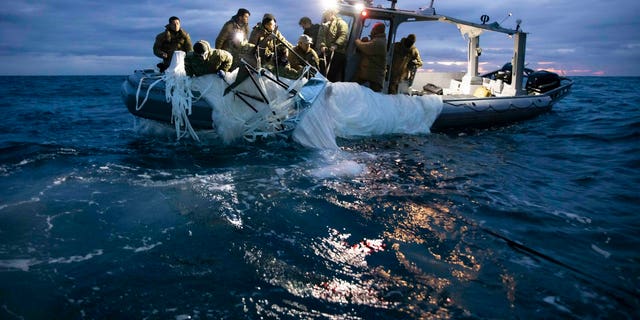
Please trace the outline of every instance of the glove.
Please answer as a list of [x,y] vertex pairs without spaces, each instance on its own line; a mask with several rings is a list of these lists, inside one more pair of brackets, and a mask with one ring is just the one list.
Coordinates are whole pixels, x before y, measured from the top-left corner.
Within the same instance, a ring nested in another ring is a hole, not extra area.
[[220,78],[224,79],[226,74],[223,70],[219,70],[218,69],[217,74]]

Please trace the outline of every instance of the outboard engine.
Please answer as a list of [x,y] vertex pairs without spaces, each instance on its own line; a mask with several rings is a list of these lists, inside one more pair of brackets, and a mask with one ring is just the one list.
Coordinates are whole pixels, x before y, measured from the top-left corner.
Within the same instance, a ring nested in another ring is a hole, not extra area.
[[[496,80],[502,80],[502,82],[507,84],[511,84],[512,76],[512,65],[509,61],[508,63],[504,64],[502,68],[500,70],[496,71],[493,77]],[[534,70],[528,68],[524,68],[523,72],[524,76],[527,76],[534,72]]]
[[506,63],[500,70],[496,72],[495,77],[496,80],[502,80],[502,82],[507,84],[511,84],[512,72],[512,67],[511,63]]
[[558,74],[544,70],[540,70],[529,74],[526,84],[526,88],[527,92],[532,93],[544,93],[559,87],[561,82]]

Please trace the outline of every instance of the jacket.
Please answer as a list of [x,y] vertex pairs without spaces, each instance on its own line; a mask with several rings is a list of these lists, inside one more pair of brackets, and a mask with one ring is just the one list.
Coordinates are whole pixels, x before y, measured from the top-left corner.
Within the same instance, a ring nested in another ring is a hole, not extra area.
[[303,34],[310,36],[312,40],[314,49],[319,49],[319,38],[322,27],[320,24],[312,24],[310,28],[304,29]]
[[348,26],[346,22],[340,17],[336,16],[329,24],[322,27],[320,29],[317,42],[319,42],[317,48],[330,48],[335,45],[336,47],[336,52],[344,54],[346,53],[347,40],[348,34]]
[[230,70],[234,70],[241,65],[241,61],[244,60],[251,65],[255,66],[256,62],[255,55],[255,45],[250,43],[241,44],[232,46],[230,50],[226,50],[233,56],[233,62]]
[[259,50],[259,55],[263,62],[270,61],[275,51],[277,45],[283,43],[289,48],[293,47],[292,46],[277,29],[272,32],[267,30],[263,27],[261,23],[258,23],[253,29],[249,38],[249,43],[256,45],[256,50]]
[[243,40],[247,40],[249,36],[249,25],[242,25],[238,24],[237,20],[237,16],[234,15],[231,19],[224,24],[216,39],[215,44],[215,49],[223,49],[228,51],[232,51],[232,45],[237,33],[241,32],[243,35]]
[[411,47],[407,48],[405,44],[406,38],[401,38],[403,39],[399,42],[394,43],[393,60],[391,68],[391,75],[390,82],[397,83],[408,78],[409,72],[412,67],[419,68],[423,65],[418,49],[413,44]]
[[384,82],[386,63],[386,33],[378,33],[369,41],[363,41],[358,38],[355,42],[356,46],[361,54],[361,58],[356,78],[357,80],[368,81],[382,85]]
[[[292,68],[299,71],[304,69],[307,63],[317,70],[319,69],[319,59],[318,55],[314,49],[310,47],[305,53],[302,48],[298,46],[295,46],[293,51],[296,53],[289,53],[289,61]],[[304,59],[304,61],[299,58],[298,59],[298,55]]]
[[301,74],[301,70],[297,70],[293,68],[289,63],[278,63],[276,71],[276,64],[273,60],[265,65],[265,68],[269,70],[275,74],[277,73],[279,77],[282,77],[290,79],[297,79]]
[[232,64],[233,60],[232,55],[227,51],[220,49],[212,49],[207,41],[201,40],[197,42],[204,44],[208,56],[204,59],[192,51],[186,54],[184,61],[186,74],[190,76],[201,76],[207,74],[213,74],[221,70],[224,71],[228,71]]
[[[186,52],[192,51],[192,45],[190,37],[188,33],[182,29],[176,32],[169,29],[169,24],[166,24],[164,32],[159,33],[156,37],[153,48],[154,55],[163,59],[166,64],[170,63],[174,51],[180,50]],[[166,58],[162,56],[163,51],[168,55]]]

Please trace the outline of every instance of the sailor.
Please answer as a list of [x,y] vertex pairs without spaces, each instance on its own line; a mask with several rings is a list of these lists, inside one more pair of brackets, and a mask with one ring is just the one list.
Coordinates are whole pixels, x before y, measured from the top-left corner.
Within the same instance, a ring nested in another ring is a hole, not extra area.
[[323,13],[323,23],[324,25],[319,33],[318,42],[319,53],[322,57],[323,63],[321,63],[321,72],[332,82],[344,80],[344,70],[346,59],[346,51],[348,36],[348,25],[341,17],[337,15],[337,11],[333,9],[329,9]]
[[[263,17],[262,21],[254,27],[249,38],[249,43],[255,45],[256,56],[259,60],[257,61],[267,62],[271,60],[277,45],[282,44],[286,45],[286,47],[291,48],[292,46],[279,31],[277,28],[275,16],[267,12]],[[259,62],[257,67],[260,67]]]
[[355,44],[361,55],[361,58],[358,70],[355,76],[354,81],[362,84],[369,83],[369,88],[376,92],[382,92],[386,65],[386,42],[385,25],[381,21],[373,25],[370,35],[371,39],[365,38],[355,40]]
[[394,94],[398,93],[398,87],[400,82],[407,80],[412,81],[418,67],[419,69],[423,64],[419,52],[415,45],[416,38],[415,34],[409,34],[406,38],[402,38],[400,42],[394,43],[393,58],[391,70],[389,89],[389,94]]
[[223,49],[230,52],[233,50],[233,41],[245,42],[248,41],[249,31],[249,27],[248,25],[250,13],[246,8],[240,8],[235,15],[231,17],[231,19],[224,24],[216,39],[215,46],[216,49]]
[[[289,61],[293,69],[300,71],[304,69],[307,64],[311,66],[315,72],[315,70],[319,70],[319,58],[316,52],[312,47],[313,43],[311,37],[303,33],[299,38],[297,46],[293,48],[294,54],[289,54]],[[313,71],[312,72],[311,76],[313,76]]]
[[154,55],[164,60],[157,65],[161,72],[163,72],[169,67],[174,51],[180,50],[186,52],[192,51],[192,43],[189,34],[183,29],[181,27],[180,18],[173,16],[169,18],[169,23],[165,26],[165,30],[156,36],[153,48]]
[[297,70],[292,67],[288,59],[289,55],[289,51],[284,45],[280,45],[276,47],[276,54],[274,54],[271,60],[265,64],[265,68],[276,74],[280,77],[284,77],[290,79],[298,79],[302,72],[302,69]]
[[184,60],[185,66],[185,70],[188,76],[201,76],[207,74],[214,74],[220,71],[227,72],[232,64],[232,55],[227,51],[220,49],[212,49],[207,41],[203,40],[199,40],[195,44],[192,52],[188,52]]
[[[306,17],[302,17],[299,21],[299,26],[303,29],[303,33],[311,38],[313,44],[317,46],[319,42],[318,41],[318,36],[321,29],[321,25],[319,24],[313,24],[311,19],[310,18],[305,16]],[[318,49],[320,48],[312,47],[314,49]]]

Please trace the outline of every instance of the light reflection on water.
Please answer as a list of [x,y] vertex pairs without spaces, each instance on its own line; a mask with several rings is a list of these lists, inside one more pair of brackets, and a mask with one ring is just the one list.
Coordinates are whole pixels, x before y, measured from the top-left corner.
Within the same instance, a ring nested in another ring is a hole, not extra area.
[[[275,252],[259,244],[245,248],[245,261],[256,268],[256,273],[267,283],[280,288],[303,301],[310,299],[317,302],[307,304],[291,301],[284,304],[260,299],[248,302],[260,315],[333,316],[359,318],[365,314],[381,314],[385,317],[446,318],[472,314],[458,305],[455,285],[476,280],[483,266],[482,251],[471,247],[464,238],[474,236],[475,230],[452,213],[450,202],[435,198],[431,204],[413,201],[427,195],[437,198],[440,192],[434,192],[433,181],[443,177],[440,170],[410,167],[411,174],[397,170],[398,162],[369,157],[359,160],[367,165],[357,176],[326,179],[327,175],[316,181],[321,188],[316,187],[314,196],[322,199],[327,207],[333,206],[353,215],[351,219],[362,220],[374,228],[363,231],[351,232],[349,227],[340,230],[327,226],[326,235],[313,238],[297,235],[287,242],[292,246]],[[344,308],[309,307],[321,303],[336,306],[367,306],[371,311],[344,313]],[[296,263],[287,250],[299,250],[309,264]],[[270,233],[263,241],[270,242],[285,235]],[[300,208],[306,213],[313,207]],[[450,279],[457,279],[455,284]]]

